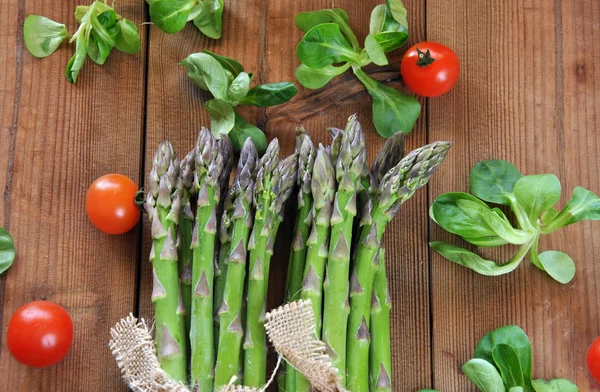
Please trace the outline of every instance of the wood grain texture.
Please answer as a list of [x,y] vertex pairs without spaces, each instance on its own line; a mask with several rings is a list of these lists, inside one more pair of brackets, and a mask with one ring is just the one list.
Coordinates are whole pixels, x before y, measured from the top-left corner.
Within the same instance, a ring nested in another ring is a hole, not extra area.
[[[207,49],[213,52],[237,59],[243,65],[247,72],[259,73],[259,39],[246,37],[256,37],[261,18],[262,2],[258,0],[240,2],[228,2],[223,17],[223,37],[217,41],[204,37],[190,22],[183,31],[175,35],[166,34],[154,26],[150,27],[147,109],[146,118],[145,181],[150,170],[153,156],[159,143],[164,140],[169,140],[173,145],[180,159],[195,147],[197,136],[201,126],[210,127],[210,117],[203,104],[211,98],[210,94],[200,89],[187,78],[185,71],[178,63],[189,55]],[[151,265],[147,260],[151,244],[150,229],[146,215],[144,222],[139,310],[140,317],[153,318],[153,307],[150,300],[152,288],[151,273]],[[250,122],[255,122],[260,113],[250,110],[245,110],[242,115]]]
[[[393,372],[403,390],[415,390],[430,382],[428,257],[427,248],[427,193],[423,190],[410,201],[388,228],[385,239],[388,251],[390,285],[394,306],[392,317],[392,341],[394,353]],[[356,112],[366,134],[369,160],[373,161],[384,141],[376,132],[371,122],[371,98],[350,70],[319,90],[310,90],[298,85],[300,91],[297,97],[289,104],[267,109],[267,137],[278,137],[290,152],[294,142],[293,126],[302,124],[310,133],[316,143],[329,143],[328,126],[343,127],[350,115]],[[334,5],[326,1],[284,2],[268,2],[267,65],[266,71],[270,81],[293,80],[295,68],[300,64],[294,51],[285,49],[295,46],[303,36],[299,29],[295,29],[288,34],[276,34],[270,32],[288,31],[293,24],[293,16],[300,12],[335,7],[346,9],[352,27],[361,44],[368,33],[368,24],[371,10],[381,1],[358,1],[336,1]],[[411,40],[405,46],[389,55],[390,65],[385,67],[368,67],[368,73],[374,78],[396,88],[404,89],[399,79],[399,62],[404,51],[411,45],[424,39],[425,30],[424,19],[425,8],[422,1],[404,1],[408,10]],[[273,288],[271,306],[275,306],[282,297],[282,284],[285,279],[285,268],[272,268],[271,284]],[[406,151],[426,143],[425,121],[423,116],[407,140]],[[287,250],[274,259],[273,264],[287,265]]]
[[[462,73],[456,88],[445,96],[431,101],[429,111],[429,136],[431,140],[443,136],[455,142],[454,151],[429,188],[432,199],[442,193],[452,191],[468,191],[468,172],[475,163],[484,159],[505,159],[511,161],[525,174],[555,173],[563,183],[562,205],[569,198],[573,188],[579,184],[599,192],[597,179],[589,175],[598,165],[596,137],[584,132],[597,126],[598,103],[594,99],[594,76],[599,71],[592,65],[599,51],[580,52],[573,45],[599,29],[590,7],[598,14],[598,7],[590,2],[574,2],[577,6],[561,2],[529,1],[453,2],[430,0],[427,7],[427,35],[429,40],[441,42],[454,48],[462,62]],[[529,334],[533,349],[533,375],[537,378],[565,377],[577,381],[581,390],[592,390],[592,383],[585,366],[585,352],[593,336],[598,335],[597,292],[593,282],[599,273],[594,261],[598,241],[592,230],[593,222],[562,230],[542,240],[541,250],[558,249],[567,252],[577,261],[578,272],[573,282],[564,286],[555,282],[525,260],[515,272],[498,278],[483,277],[432,254],[432,290],[434,388],[442,390],[476,390],[461,373],[460,366],[471,358],[475,344],[488,331],[507,324],[518,324]],[[431,240],[443,240],[464,245],[431,223]],[[515,250],[509,247],[485,253],[495,260],[508,260]],[[592,38],[588,38],[587,49],[593,46]],[[581,23],[584,11],[588,22]],[[583,66],[584,78],[577,72]],[[582,100],[575,105],[575,96]]]
[[[564,163],[563,192],[571,192],[575,186],[580,185],[592,190],[596,193],[600,192],[600,181],[598,175],[600,168],[600,137],[596,131],[600,128],[600,3],[596,1],[583,2],[569,0],[558,4],[557,12],[562,22],[557,32],[557,50],[562,64],[558,66],[563,76],[556,81],[560,86],[557,96],[558,113],[563,115],[557,125],[562,133],[565,155]],[[567,290],[570,311],[563,320],[565,338],[568,342],[565,351],[571,356],[571,376],[581,390],[600,391],[600,384],[591,380],[584,361],[589,346],[600,334],[600,267],[597,262],[600,251],[600,228],[598,222],[584,222],[566,228],[562,234],[567,245],[564,249],[576,260],[578,270],[571,290]],[[546,362],[544,372],[552,371],[552,363]]]
[[[22,25],[26,15],[34,13],[65,22],[72,33],[77,29],[73,14],[77,2],[3,2],[1,42],[3,105],[1,135],[3,196],[2,225],[9,229],[16,243],[18,259],[0,282],[2,325],[3,334],[13,312],[24,303],[40,298],[58,303],[70,313],[74,324],[74,342],[69,355],[58,365],[45,369],[32,369],[19,364],[10,355],[3,336],[0,357],[0,389],[20,391],[82,391],[94,386],[113,391],[125,390],[107,345],[109,327],[134,309],[136,278],[137,230],[118,237],[102,234],[91,225],[85,214],[85,193],[92,180],[111,171],[122,173],[137,181],[140,173],[140,148],[143,138],[144,54],[133,56],[113,52],[103,68],[87,61],[75,87],[64,78],[64,69],[75,48],[65,45],[49,58],[36,60],[23,48]],[[139,24],[144,20],[144,6],[137,1],[127,0],[117,4],[117,11]]]
[[[141,27],[143,52],[135,57],[114,52],[104,67],[87,62],[75,87],[64,80],[64,68],[74,48],[63,47],[46,60],[35,59],[24,50],[21,28],[26,14],[37,13],[66,23],[71,32],[77,27],[72,16],[76,1],[0,1],[0,62],[4,65],[0,71],[0,225],[9,229],[17,245],[17,263],[0,278],[0,390],[55,391],[125,391],[107,346],[108,329],[121,317],[132,311],[152,320],[149,224],[122,236],[107,236],[94,229],[85,216],[85,190],[96,177],[109,172],[122,172],[143,186],[157,143],[168,138],[182,158],[194,145],[199,127],[211,125],[203,105],[211,97],[188,80],[178,63],[189,54],[207,49],[238,59],[259,83],[293,81],[298,61],[294,48],[303,35],[293,24],[298,12],[333,7],[345,8],[360,42],[366,37],[371,9],[381,0],[306,0],[302,1],[226,0],[222,40],[205,39],[191,24],[177,35],[167,35],[153,26]],[[600,253],[599,222],[579,223],[544,238],[540,248],[566,251],[576,261],[578,272],[573,282],[563,287],[525,261],[512,275],[489,279],[446,261],[426,248],[428,239],[461,242],[439,229],[427,216],[428,205],[442,192],[468,191],[468,173],[473,164],[484,159],[509,159],[524,173],[555,173],[563,183],[562,207],[577,184],[600,193],[600,136],[600,3],[596,0],[406,0],[411,42],[390,55],[390,66],[366,68],[371,77],[405,91],[398,73],[401,56],[411,44],[427,39],[452,46],[461,60],[462,72],[457,86],[443,97],[422,101],[423,113],[407,142],[407,150],[435,140],[453,140],[452,152],[427,189],[419,192],[396,217],[385,236],[394,309],[392,314],[395,391],[413,391],[430,386],[442,391],[475,391],[459,368],[471,357],[476,342],[488,331],[511,322],[520,325],[532,338],[534,377],[564,377],[574,380],[582,391],[600,391],[600,385],[592,381],[585,365],[586,348],[600,332],[600,269],[595,261]],[[329,143],[328,126],[343,126],[348,116],[356,112],[365,130],[371,163],[383,143],[371,124],[371,99],[350,71],[318,90],[299,89],[299,95],[288,104],[266,109],[242,107],[240,113],[266,131],[267,139],[279,138],[283,156],[294,151],[294,127],[303,124],[317,143]],[[4,338],[9,318],[20,305],[40,297],[59,303],[69,311],[75,323],[75,341],[69,356],[59,365],[43,370],[25,368],[10,357]],[[293,225],[282,225],[272,263],[268,307],[280,305]],[[144,1],[122,0],[116,10],[139,24],[148,20]],[[513,247],[484,253],[497,261],[510,258]],[[287,205],[287,220],[293,223],[294,201]]]

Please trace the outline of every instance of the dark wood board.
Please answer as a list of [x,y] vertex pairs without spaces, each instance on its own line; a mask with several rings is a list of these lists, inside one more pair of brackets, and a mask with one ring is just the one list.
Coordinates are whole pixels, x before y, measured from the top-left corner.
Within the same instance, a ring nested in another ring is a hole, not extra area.
[[[484,159],[505,159],[511,161],[525,174],[552,173],[558,176],[563,186],[562,206],[567,201],[576,184],[598,191],[598,181],[591,173],[598,169],[597,136],[588,130],[598,128],[597,113],[600,107],[594,97],[594,75],[598,80],[598,50],[593,47],[592,31],[598,31],[598,3],[533,1],[523,2],[513,1],[465,2],[428,1],[427,12],[428,39],[446,44],[454,48],[462,61],[461,79],[454,90],[446,96],[431,101],[429,109],[429,139],[447,138],[455,142],[452,156],[430,186],[431,200],[442,193],[450,191],[468,191],[468,172],[475,163]],[[581,390],[596,390],[600,386],[592,383],[585,364],[586,349],[598,334],[598,294],[594,282],[599,272],[594,256],[598,251],[598,227],[590,222],[569,227],[542,239],[540,250],[556,249],[568,252],[576,261],[578,272],[572,283],[562,286],[542,273],[525,259],[516,272],[497,278],[487,278],[453,264],[431,251],[433,387],[442,390],[476,390],[461,373],[460,367],[471,357],[475,344],[487,331],[506,324],[518,324],[529,334],[533,349],[533,375],[537,378],[565,377],[575,381]],[[495,260],[509,260],[515,248],[501,249],[486,254]],[[430,234],[432,240],[456,240],[431,223]]]
[[[0,0],[0,61],[5,65],[0,71],[0,226],[9,229],[17,245],[18,261],[0,279],[0,337],[0,390],[99,391],[125,390],[107,346],[109,327],[130,312],[152,320],[150,265],[147,261],[150,241],[148,220],[125,236],[107,236],[94,229],[85,216],[85,190],[97,176],[118,171],[144,186],[153,153],[161,140],[170,139],[181,158],[193,147],[199,127],[211,125],[203,104],[210,96],[188,81],[179,62],[189,54],[207,49],[238,59],[262,83],[293,80],[298,61],[294,49],[302,34],[292,23],[297,12],[333,7],[345,8],[360,42],[367,35],[370,12],[379,0],[298,1],[226,0],[223,39],[216,41],[205,38],[191,25],[177,35],[166,35],[148,22],[147,7],[143,1],[123,0],[115,8],[140,26],[143,51],[135,56],[113,53],[104,67],[87,62],[75,87],[64,80],[64,68],[74,49],[63,47],[46,60],[35,59],[24,49],[21,26],[27,14],[37,13],[65,23],[72,32],[77,27],[72,15],[77,2],[19,1]],[[599,269],[594,261],[600,253],[599,224],[587,222],[569,227],[542,240],[541,248],[564,250],[576,260],[578,271],[573,283],[563,286],[550,279],[525,260],[513,274],[489,279],[446,261],[428,249],[428,240],[459,241],[440,230],[427,216],[428,205],[442,192],[467,191],[470,166],[483,159],[509,159],[526,174],[555,173],[563,183],[563,205],[577,184],[598,192],[600,103],[600,3],[595,0],[515,1],[406,0],[411,41],[390,56],[390,66],[367,68],[371,77],[405,91],[398,71],[401,57],[410,44],[425,40],[441,42],[455,49],[463,65],[457,87],[443,97],[421,101],[424,112],[407,141],[407,150],[438,139],[454,141],[451,154],[430,185],[408,202],[389,228],[385,237],[394,310],[392,314],[395,390],[408,392],[431,386],[442,391],[476,390],[459,369],[471,356],[477,340],[490,330],[509,323],[521,325],[533,342],[534,377],[565,377],[576,381],[581,391],[600,390],[586,371],[585,355],[590,342],[600,334]],[[371,100],[350,71],[320,90],[300,89],[292,103],[268,109],[241,109],[244,117],[265,130],[268,139],[279,137],[283,156],[293,152],[294,128],[303,124],[317,143],[329,143],[328,126],[342,126],[350,114],[357,113],[367,134],[370,162],[383,143],[371,124]],[[9,318],[20,305],[35,299],[49,299],[67,308],[75,323],[75,343],[67,359],[48,369],[32,369],[19,365],[8,353],[5,336]],[[269,304],[272,308],[281,302],[290,238],[289,230],[282,230],[273,260]],[[512,248],[486,253],[497,260],[510,258]]]
[[[144,132],[143,116],[145,89],[145,49],[136,57],[114,52],[102,68],[87,60],[75,86],[69,85],[63,73],[73,49],[65,45],[49,58],[36,60],[25,50],[22,35],[22,24],[27,14],[40,14],[65,23],[72,33],[77,29],[73,14],[77,2],[2,1],[1,57],[2,61],[2,126],[0,134],[2,156],[0,167],[3,188],[1,225],[10,230],[16,244],[17,259],[13,267],[2,276],[0,286],[2,348],[0,355],[0,389],[18,391],[79,391],[91,389],[116,391],[125,390],[107,344],[110,327],[133,309],[136,298],[139,231],[135,229],[123,236],[107,236],[97,231],[85,217],[85,191],[95,178],[110,172],[123,173],[138,182],[141,174],[140,156]],[[6,345],[6,328],[11,316],[19,306],[36,299],[45,299],[61,304],[71,315],[74,325],[74,343],[70,354],[58,365],[44,369],[32,369],[21,365],[12,358]],[[116,9],[138,24],[146,19],[143,4],[133,0],[123,0]]]

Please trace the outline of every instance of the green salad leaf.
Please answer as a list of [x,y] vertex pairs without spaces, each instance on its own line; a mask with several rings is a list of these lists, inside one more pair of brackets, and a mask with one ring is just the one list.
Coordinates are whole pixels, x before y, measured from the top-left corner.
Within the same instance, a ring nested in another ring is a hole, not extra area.
[[365,39],[365,48],[366,52],[371,60],[377,65],[383,66],[389,64],[387,57],[386,57],[384,49],[373,35],[369,34]]
[[129,20],[123,18],[118,21],[119,31],[115,41],[115,48],[120,51],[125,53],[134,54],[138,53],[141,49],[141,45],[139,33],[137,26]]
[[271,83],[257,86],[251,89],[245,97],[240,100],[240,104],[262,107],[267,107],[279,105],[287,102],[295,96],[299,92],[292,82],[280,82],[278,83]]
[[[519,327],[515,325],[508,325],[492,331],[485,335],[478,343],[474,351],[473,358],[465,363],[462,368],[465,375],[476,386],[479,391],[488,392],[577,392],[577,385],[565,379],[539,380],[531,380],[532,368],[532,353],[530,340],[526,333]],[[432,391],[434,390],[422,390],[419,392]]]
[[11,267],[15,259],[16,254],[14,242],[12,238],[8,232],[4,229],[0,227],[0,274],[4,273],[7,269]]
[[222,17],[224,9],[223,0],[206,0],[202,1],[199,1],[198,6],[199,6],[198,15],[193,18],[194,25],[206,36],[213,39],[219,39],[222,34]]
[[420,114],[421,108],[420,104],[415,98],[383,84],[377,82],[368,76],[359,67],[353,66],[353,72],[364,85],[371,96],[373,101],[373,121],[378,133],[382,136],[387,138],[398,132],[406,134],[412,130]]
[[195,0],[159,0],[151,3],[149,9],[150,18],[155,25],[161,30],[169,34],[173,34],[183,30],[188,21],[188,16],[196,4]]
[[404,14],[401,24],[395,19],[389,4],[383,4],[375,7],[371,15],[370,29],[370,33],[384,50],[387,53],[401,47],[408,39],[408,25],[406,19],[406,10],[401,3],[398,5],[397,13]]
[[55,52],[62,42],[70,36],[65,25],[54,21],[45,17],[37,15],[30,15],[25,19],[23,30],[25,44],[28,51],[34,56],[40,58],[46,57]]
[[298,45],[296,51],[301,62],[310,68],[317,69],[336,63],[349,62],[360,63],[360,55],[354,51],[347,39],[342,35],[339,25],[332,23],[328,23],[318,25],[310,29]]
[[472,359],[463,365],[462,369],[464,373],[476,386],[481,392],[505,392],[506,390],[504,386],[503,381],[497,369],[487,361],[479,359]]
[[472,169],[469,177],[470,183],[471,193],[475,196],[485,201],[505,205],[511,205],[508,196],[512,193],[517,182],[522,176],[516,167],[507,161],[497,160],[490,160],[477,163]]
[[501,375],[506,387],[510,390],[517,387],[520,388],[524,388],[525,384],[523,371],[521,367],[520,360],[514,348],[507,344],[496,344],[492,350],[492,357],[495,364],[500,371]]
[[224,56],[211,52],[205,48],[204,53],[208,54],[220,63],[224,69],[230,72],[236,78],[240,73],[244,71],[243,67],[237,60]]
[[264,152],[267,147],[267,141],[264,132],[255,126],[247,122],[240,116],[236,112],[234,128],[229,134],[233,146],[236,151],[239,151],[247,138],[251,138],[258,152]]
[[211,117],[211,131],[216,138],[220,138],[222,134],[228,135],[233,128],[235,123],[235,112],[233,108],[229,103],[219,99],[214,99],[206,102],[205,107]]
[[350,26],[348,16],[345,10],[337,8],[332,9],[325,9],[301,13],[296,16],[295,21],[296,26],[301,30],[306,33],[314,27],[322,24],[333,23],[337,24],[339,26],[340,30],[355,51],[359,49],[360,47],[358,40],[355,35]]
[[222,19],[224,7],[223,0],[145,0],[149,5],[149,12],[152,22],[161,30],[167,33],[172,34],[179,32],[185,27],[188,22],[192,21],[195,27],[203,34],[212,39],[220,39],[222,32]]
[[488,237],[496,236],[495,232],[488,227],[482,220],[475,219],[465,213],[456,203],[460,200],[468,200],[481,205],[487,207],[485,203],[473,196],[467,193],[458,192],[456,193],[447,193],[439,196],[430,207],[430,216],[436,223],[449,232],[460,236],[469,238]]
[[571,282],[575,275],[576,269],[573,259],[564,252],[550,250],[542,253],[537,256],[538,261],[543,268],[552,278],[561,283],[564,284]]
[[528,252],[530,245],[522,245],[514,256],[507,262],[500,264],[490,260],[485,259],[478,255],[466,249],[439,241],[429,242],[432,249],[445,258],[485,276],[499,276],[514,271],[519,265]]
[[92,25],[87,25],[85,30],[79,29],[74,38],[77,38],[76,43],[76,49],[75,53],[67,65],[66,71],[66,77],[68,81],[74,84],[76,81],[79,73],[82,68],[88,53],[88,48],[90,36],[92,28]]
[[228,92],[228,99],[233,102],[238,102],[245,97],[246,97],[249,91],[251,80],[250,76],[244,72],[240,72],[234,79],[229,87]]
[[579,222],[583,220],[600,220],[600,198],[592,192],[582,187],[577,186],[575,189],[571,199],[560,213],[557,214],[547,225],[542,232],[546,234],[571,224]]
[[347,12],[340,9],[326,9],[301,13],[296,16],[295,23],[305,34],[296,48],[297,55],[301,62],[296,71],[296,78],[305,88],[316,89],[321,88],[337,76],[341,75],[351,67],[355,75],[365,87],[372,99],[373,122],[378,133],[386,139],[397,132],[408,133],[413,129],[421,110],[418,100],[395,89],[373,80],[361,68],[373,62],[377,65],[385,65],[390,64],[385,54],[401,47],[408,40],[408,27],[405,8],[400,0],[390,0],[375,7],[371,13],[370,30],[361,49],[357,39],[349,24]]
[[263,152],[268,145],[263,131],[247,122],[236,112],[235,107],[239,105],[248,105],[266,107],[282,104],[292,99],[298,92],[293,83],[287,82],[271,83],[250,87],[252,80],[252,74],[246,73],[242,65],[234,59],[207,51],[202,52],[191,54],[180,63],[184,68],[188,77],[198,86],[202,89],[210,92],[214,98],[205,103],[205,109],[209,112],[211,119],[211,130],[217,139],[222,135],[228,135],[235,150],[239,151],[247,138],[251,138],[259,152]]
[[[75,12],[75,18],[79,24],[78,30],[72,36],[69,43],[75,42],[75,52],[67,65],[65,72],[68,82],[75,83],[87,57],[97,64],[101,65],[105,63],[113,48],[123,52],[133,54],[139,52],[141,47],[140,42],[139,32],[135,24],[120,15],[107,3],[95,0],[90,6],[77,6]],[[64,24],[60,24],[42,16],[34,15],[29,15],[24,24],[24,38],[26,46],[29,52],[36,57],[45,57],[53,53],[64,40],[70,36]]]
[[229,80],[224,68],[213,56],[205,53],[193,53],[181,62],[185,69],[189,78],[200,87],[208,91],[217,99],[227,101],[228,99]]
[[[445,258],[485,275],[494,276],[511,272],[529,251],[531,263],[560,283],[567,284],[573,280],[576,268],[573,259],[563,252],[552,250],[538,253],[540,235],[551,233],[567,225],[584,220],[600,220],[600,198],[590,191],[579,186],[575,190],[573,196],[560,213],[553,206],[560,200],[561,184],[556,176],[549,174],[523,176],[516,167],[506,161],[492,160],[478,163],[471,169],[470,186],[474,196],[464,193],[449,193],[439,196],[430,207],[430,217],[444,229],[463,238],[467,242],[480,247],[492,247],[506,244],[521,245],[516,255],[507,263],[499,264],[482,258],[469,250],[439,242],[432,242],[433,249]],[[501,210],[489,207],[481,200],[510,206],[516,217],[517,227],[513,227],[512,223]]]
[[559,378],[557,379],[552,379],[547,381],[542,379],[532,380],[532,384],[533,388],[536,392],[578,392],[578,389],[576,385],[570,381],[566,379]]
[[304,87],[312,89],[318,89],[324,86],[332,79],[347,71],[351,65],[350,63],[346,63],[341,66],[328,65],[317,70],[310,68],[302,63],[296,70],[295,76],[299,83],[303,85]]
[[524,207],[530,221],[533,225],[537,224],[538,219],[542,213],[552,207],[560,200],[561,190],[561,186],[560,182],[556,176],[551,174],[544,174],[540,175],[533,175],[520,178],[516,183],[514,187],[514,195],[518,203]]

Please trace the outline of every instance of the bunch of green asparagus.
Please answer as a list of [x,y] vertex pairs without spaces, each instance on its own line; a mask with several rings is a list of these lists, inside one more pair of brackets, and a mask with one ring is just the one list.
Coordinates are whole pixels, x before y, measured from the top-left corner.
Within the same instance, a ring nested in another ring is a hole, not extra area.
[[[286,201],[296,189],[298,199],[294,238],[289,260],[285,300],[311,299],[318,333],[324,340],[344,385],[351,391],[391,391],[390,312],[382,239],[385,228],[404,202],[423,186],[444,159],[450,144],[440,141],[420,148],[403,157],[403,137],[399,133],[388,140],[369,172],[362,128],[353,115],[344,129],[331,128],[333,139],[330,145],[315,147],[304,129],[298,129],[296,153],[280,160],[278,140],[274,139],[260,159],[251,138],[246,140],[241,150],[233,182],[229,184],[234,159],[231,141],[224,135],[217,141],[207,128],[200,131],[195,148],[180,162],[169,142],[161,143],[153,159],[145,207],[150,219],[153,243],[150,256],[153,280],[152,301],[155,307],[157,352],[160,365],[170,377],[189,385],[195,391],[213,391],[232,383],[261,388],[267,381],[267,348],[264,324],[270,266],[276,236],[283,218]],[[279,384],[284,392],[307,391],[311,388],[306,379],[289,366]]]
[[[451,144],[447,142],[435,142],[415,150],[404,156],[402,134],[396,134],[387,141],[375,160],[371,170],[368,169],[364,134],[358,121],[352,116],[344,129],[330,128],[333,139],[330,146],[315,149],[303,129],[298,132],[297,141],[299,160],[298,183],[298,208],[293,245],[289,260],[286,300],[293,301],[300,298],[311,300],[318,334],[326,344],[328,352],[345,388],[352,392],[375,392],[392,391],[390,324],[391,303],[388,293],[384,251],[382,240],[385,229],[404,203],[420,188],[424,186],[446,156]],[[283,377],[279,377],[279,390],[287,392],[305,392],[311,390],[309,382],[289,365]]]

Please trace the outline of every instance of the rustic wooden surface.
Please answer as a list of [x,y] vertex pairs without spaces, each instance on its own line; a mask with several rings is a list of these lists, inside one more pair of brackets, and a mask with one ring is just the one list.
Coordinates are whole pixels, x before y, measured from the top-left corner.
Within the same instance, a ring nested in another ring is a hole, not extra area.
[[[74,0],[60,2],[0,0],[0,91],[0,186],[1,190],[0,225],[10,230],[17,244],[17,262],[0,279],[0,312],[2,344],[0,354],[0,390],[39,391],[125,391],[107,346],[108,328],[130,312],[151,318],[147,223],[122,237],[106,236],[94,229],[84,214],[85,190],[96,177],[109,172],[124,173],[142,186],[153,151],[160,140],[170,139],[182,157],[192,147],[199,127],[210,123],[202,104],[208,96],[190,83],[177,63],[189,54],[207,48],[238,59],[261,83],[291,80],[298,62],[293,48],[302,36],[292,23],[297,12],[334,6],[346,9],[358,37],[366,36],[370,10],[381,1],[323,0],[298,1],[226,0],[223,38],[216,42],[205,38],[190,25],[179,35],[166,35],[153,26],[141,25],[143,51],[135,57],[114,52],[103,68],[87,62],[76,86],[68,85],[62,73],[73,49],[64,47],[51,57],[40,61],[27,53],[22,42],[22,22],[30,12],[64,22],[74,32]],[[510,323],[520,324],[533,341],[535,377],[566,377],[576,382],[582,391],[600,390],[587,373],[584,357],[589,343],[600,334],[600,269],[595,260],[600,254],[600,224],[588,222],[569,227],[543,240],[542,247],[565,250],[577,261],[578,271],[573,283],[562,287],[526,262],[514,274],[488,279],[451,263],[428,251],[428,239],[456,241],[436,227],[427,217],[428,204],[442,192],[467,190],[468,169],[480,159],[507,158],[527,174],[546,172],[557,174],[564,187],[563,203],[577,184],[600,193],[600,136],[600,3],[596,0],[476,0],[405,0],[409,12],[410,44],[427,39],[452,46],[462,61],[462,73],[456,88],[442,98],[422,100],[423,114],[407,142],[411,148],[441,138],[455,143],[451,154],[426,191],[421,191],[398,216],[386,234],[394,308],[393,335],[395,391],[412,391],[430,386],[443,391],[475,390],[459,369],[470,356],[478,339],[491,329]],[[357,112],[366,129],[371,160],[382,143],[370,123],[370,99],[349,72],[319,91],[304,90],[287,106],[243,112],[246,118],[265,128],[268,138],[279,137],[285,154],[292,152],[294,127],[302,123],[318,142],[327,142],[326,126],[343,125],[350,114]],[[57,366],[42,370],[23,367],[10,357],[4,337],[9,318],[21,304],[36,299],[49,299],[68,309],[75,323],[75,342],[69,355]],[[290,234],[283,232],[273,261],[270,306],[277,306],[283,287]],[[392,66],[368,69],[373,77],[403,90],[397,64],[408,45],[392,54]],[[149,19],[143,0],[121,0],[116,10],[139,24]],[[511,257],[509,248],[492,254],[499,259]]]

